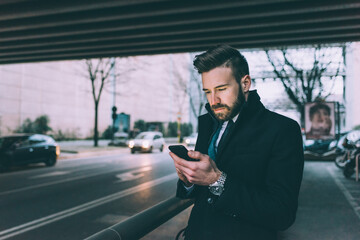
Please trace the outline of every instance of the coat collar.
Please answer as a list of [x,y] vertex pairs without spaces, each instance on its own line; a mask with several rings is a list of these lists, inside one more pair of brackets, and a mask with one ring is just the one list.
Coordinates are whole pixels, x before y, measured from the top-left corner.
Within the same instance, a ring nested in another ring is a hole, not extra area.
[[[223,141],[221,145],[218,150],[217,157],[217,164],[221,164],[222,160],[221,161],[221,157],[228,143],[235,131],[235,128],[238,128],[241,123],[239,122],[243,122],[243,119],[246,118],[250,117],[254,114],[262,109],[264,109],[264,107],[260,101],[260,96],[258,95],[256,90],[253,90],[249,92],[249,93],[247,101],[242,104],[239,111],[239,115],[233,127],[233,129],[226,137]],[[219,125],[220,124],[221,124],[216,118],[210,108],[210,106],[207,102],[206,106],[205,106],[208,112],[208,115],[210,115],[213,123],[213,131],[215,131]],[[210,134],[209,137],[211,136]]]

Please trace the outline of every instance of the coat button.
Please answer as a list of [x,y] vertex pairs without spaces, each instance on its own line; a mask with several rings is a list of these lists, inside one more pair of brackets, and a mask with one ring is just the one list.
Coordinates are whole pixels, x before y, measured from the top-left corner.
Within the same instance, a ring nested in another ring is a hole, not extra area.
[[238,216],[235,214],[233,214],[232,217],[235,218]]
[[211,204],[213,203],[213,200],[210,196],[207,200],[208,203]]

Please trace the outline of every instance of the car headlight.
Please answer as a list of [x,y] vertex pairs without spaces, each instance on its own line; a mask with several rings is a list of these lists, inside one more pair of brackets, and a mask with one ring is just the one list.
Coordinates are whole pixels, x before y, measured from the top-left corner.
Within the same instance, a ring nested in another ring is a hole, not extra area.
[[142,147],[145,148],[149,148],[150,144],[149,141],[143,141],[142,143]]
[[190,143],[190,139],[186,139],[185,141],[187,145],[188,144]]
[[57,144],[56,149],[56,155],[59,156],[60,154],[60,148]]
[[134,141],[130,140],[132,141],[129,141],[129,145],[128,143],[129,148],[133,148],[134,146]]

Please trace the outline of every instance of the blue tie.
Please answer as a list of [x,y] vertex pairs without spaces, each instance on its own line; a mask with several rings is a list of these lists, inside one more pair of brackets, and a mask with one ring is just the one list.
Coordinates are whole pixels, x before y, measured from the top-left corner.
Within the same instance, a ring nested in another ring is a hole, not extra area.
[[222,127],[222,123],[220,123],[216,131],[213,136],[208,149],[208,154],[211,159],[215,161],[216,159],[216,152],[215,147],[216,141],[219,135],[220,131]]

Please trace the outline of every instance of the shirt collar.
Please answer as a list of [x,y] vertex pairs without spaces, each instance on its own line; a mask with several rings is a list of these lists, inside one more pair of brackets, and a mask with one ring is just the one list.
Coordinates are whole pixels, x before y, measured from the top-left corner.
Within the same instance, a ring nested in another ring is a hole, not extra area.
[[235,123],[239,116],[239,112],[237,115],[232,118],[233,122]]

